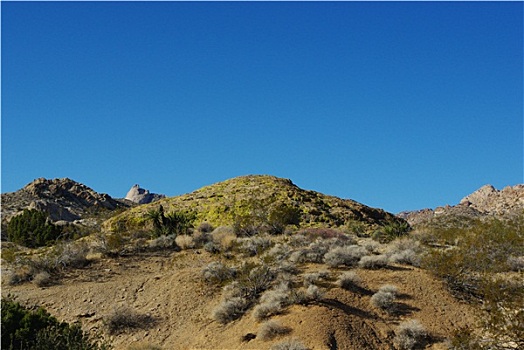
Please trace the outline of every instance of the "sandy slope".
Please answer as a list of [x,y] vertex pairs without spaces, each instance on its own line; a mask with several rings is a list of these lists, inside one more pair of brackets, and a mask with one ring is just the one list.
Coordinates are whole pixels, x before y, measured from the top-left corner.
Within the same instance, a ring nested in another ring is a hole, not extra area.
[[[85,269],[72,271],[62,284],[40,289],[31,283],[18,286],[2,285],[2,296],[11,295],[21,303],[42,305],[58,318],[69,322],[80,321],[86,330],[104,330],[103,318],[117,306],[126,305],[141,313],[150,315],[155,322],[135,331],[129,331],[110,338],[116,349],[126,349],[130,344],[139,343],[159,345],[166,349],[266,349],[283,338],[266,342],[256,339],[242,342],[242,337],[249,333],[256,334],[260,326],[248,312],[244,317],[225,326],[221,325],[210,318],[211,311],[220,302],[220,289],[210,287],[201,281],[200,272],[203,267],[217,258],[206,253],[189,250],[179,253],[164,253],[148,256],[98,260]],[[396,266],[389,269],[373,270],[356,270],[362,279],[364,288],[356,293],[334,287],[328,291],[323,301],[309,306],[294,305],[281,315],[272,318],[293,329],[287,337],[298,338],[311,349],[390,349],[396,326],[403,320],[416,318],[428,329],[432,336],[431,343],[425,348],[444,349],[443,342],[455,328],[473,323],[473,311],[471,307],[455,300],[446,290],[443,284],[420,269],[410,267]],[[370,307],[369,298],[383,284],[395,284],[400,290],[401,315],[389,316]],[[324,265],[308,265],[305,270],[319,270]],[[331,269],[332,274],[335,278],[342,270]]]

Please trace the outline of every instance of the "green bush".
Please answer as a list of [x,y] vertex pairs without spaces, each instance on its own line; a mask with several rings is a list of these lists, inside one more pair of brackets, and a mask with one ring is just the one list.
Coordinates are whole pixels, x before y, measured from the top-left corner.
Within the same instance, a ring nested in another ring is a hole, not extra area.
[[146,215],[146,218],[152,221],[154,230],[153,232],[155,237],[174,235],[189,234],[191,229],[193,228],[196,217],[195,213],[186,211],[175,211],[166,214],[162,205],[160,205],[158,210],[151,209]]
[[7,235],[9,240],[18,244],[33,248],[48,245],[54,242],[61,236],[62,232],[61,227],[55,225],[50,222],[46,213],[40,211],[24,209],[23,213],[12,218],[8,224],[7,229]]
[[29,350],[87,350],[108,349],[108,345],[100,344],[90,339],[88,335],[82,331],[79,325],[70,325],[64,322],[60,322],[41,307],[34,311],[26,309],[19,304],[2,298],[1,303],[1,345],[2,349],[11,350],[16,350],[20,349]]

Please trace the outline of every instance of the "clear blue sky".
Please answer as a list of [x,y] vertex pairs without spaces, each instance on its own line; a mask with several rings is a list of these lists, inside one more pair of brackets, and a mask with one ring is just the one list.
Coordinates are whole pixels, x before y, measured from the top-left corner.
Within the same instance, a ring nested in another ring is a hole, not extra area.
[[255,3],[171,2],[1,2],[2,70],[2,192],[13,192],[38,177],[68,177],[115,197],[123,197],[133,184],[170,196],[182,194],[238,175],[267,174],[288,178],[301,187],[357,201],[394,212],[456,203],[463,197],[488,182],[499,188],[523,182],[523,2],[386,2],[259,2]]

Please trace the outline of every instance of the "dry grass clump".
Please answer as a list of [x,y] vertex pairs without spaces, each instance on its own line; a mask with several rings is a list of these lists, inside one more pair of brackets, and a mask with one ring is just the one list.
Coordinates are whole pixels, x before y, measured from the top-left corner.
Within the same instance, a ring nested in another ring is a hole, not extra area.
[[249,302],[246,298],[240,297],[227,298],[229,299],[224,298],[220,304],[212,311],[212,318],[218,322],[222,324],[226,324],[242,316],[245,312],[249,306]]
[[264,256],[269,257],[277,261],[283,261],[288,258],[291,253],[291,247],[287,244],[283,243],[277,243],[271,248],[266,252]]
[[249,237],[237,239],[237,242],[240,244],[239,249],[242,253],[249,257],[255,256],[266,250],[271,246],[272,242],[268,237],[254,236],[253,237]]
[[386,267],[388,264],[388,257],[385,255],[371,255],[369,256],[364,256],[360,259],[359,264],[360,267],[367,269],[378,269]]
[[394,340],[394,343],[397,349],[402,350],[411,350],[423,345],[428,334],[426,330],[418,320],[412,319],[414,320],[408,320],[403,322],[398,326]]
[[308,350],[308,349],[302,342],[297,339],[294,338],[290,338],[277,343],[273,345],[270,349],[271,350]]
[[180,248],[184,250],[187,249],[191,249],[195,248],[196,245],[194,240],[192,236],[188,235],[179,235],[175,238],[175,242]]
[[524,256],[513,256],[513,255],[508,257],[507,262],[508,267],[510,270],[515,272],[524,271]]
[[48,286],[52,284],[52,280],[51,276],[48,272],[44,271],[41,271],[34,275],[33,280],[33,282],[36,286],[40,287],[44,287]]
[[342,265],[349,266],[353,266],[357,264],[363,256],[367,255],[367,250],[363,247],[356,245],[349,245],[351,246],[335,247],[325,254],[324,258],[324,262],[328,265],[332,267],[336,267]]
[[231,250],[235,246],[237,237],[235,233],[233,228],[228,226],[220,226],[211,232],[212,240],[216,246],[218,246],[221,252],[226,252]]
[[109,314],[104,317],[104,322],[110,334],[117,334],[122,332],[128,329],[134,329],[139,328],[144,329],[151,325],[153,322],[152,316],[138,313],[132,309],[127,306],[122,306],[116,308]]
[[162,235],[148,242],[149,249],[154,250],[161,250],[171,248],[175,245],[175,235]]
[[325,270],[321,271],[314,272],[303,274],[304,283],[304,287],[308,288],[311,284],[312,285],[318,284],[321,280],[325,280],[330,277],[329,276],[329,272]]
[[424,249],[418,240],[408,237],[398,239],[391,242],[388,246],[386,250],[386,255],[389,257],[389,261],[393,263],[405,264],[415,266],[420,266],[421,262],[421,257],[424,251]]
[[257,335],[260,340],[265,341],[271,340],[279,336],[285,335],[291,332],[290,328],[282,325],[280,322],[272,321],[271,320],[262,324],[260,327]]
[[284,307],[288,306],[290,302],[290,288],[288,283],[281,283],[274,288],[265,292],[260,299],[260,303],[254,308],[253,312],[253,316],[258,322],[270,316],[278,314],[282,311]]
[[360,277],[354,272],[352,271],[348,271],[341,274],[336,282],[337,285],[342,288],[347,290],[351,290],[360,286],[361,282],[361,281]]
[[214,284],[221,284],[226,281],[228,281],[235,277],[236,273],[237,272],[235,268],[231,268],[226,266],[220,262],[212,262],[202,269],[202,277],[207,283]]
[[397,311],[397,305],[395,301],[397,293],[397,287],[390,285],[385,285],[378,290],[371,298],[370,301],[371,305],[379,309],[388,313],[393,313]]

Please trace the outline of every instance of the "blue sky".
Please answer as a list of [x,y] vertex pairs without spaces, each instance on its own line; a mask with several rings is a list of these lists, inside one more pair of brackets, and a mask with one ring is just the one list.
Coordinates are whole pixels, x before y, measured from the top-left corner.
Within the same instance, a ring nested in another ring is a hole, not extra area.
[[523,182],[523,2],[255,2],[153,2],[1,2],[2,63],[2,192],[13,192],[38,177],[68,177],[115,197],[123,197],[133,184],[171,196],[185,193],[232,177],[250,174],[269,174],[290,179],[300,187],[358,201],[394,212],[456,203],[463,197],[488,182],[498,188]]

